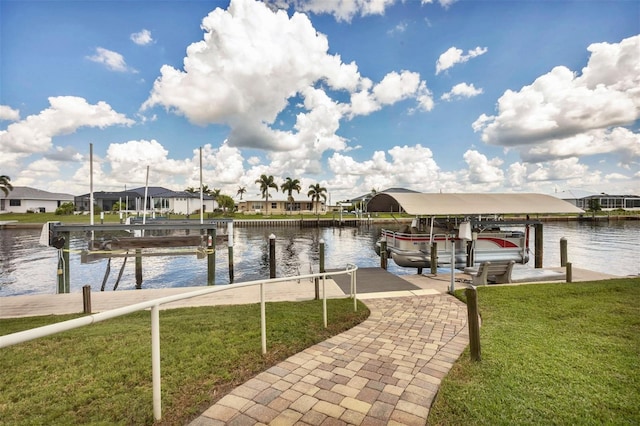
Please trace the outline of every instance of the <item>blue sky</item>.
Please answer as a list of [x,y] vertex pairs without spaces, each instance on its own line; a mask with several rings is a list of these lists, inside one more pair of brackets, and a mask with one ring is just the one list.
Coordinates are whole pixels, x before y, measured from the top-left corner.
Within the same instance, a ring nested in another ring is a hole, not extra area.
[[259,198],[255,180],[262,174],[273,175],[278,185],[287,177],[301,179],[303,195],[311,184],[322,183],[334,202],[389,187],[403,187],[425,192],[511,192],[640,194],[640,1],[382,1],[276,0],[265,3],[251,0],[213,1],[0,1],[0,174],[9,175],[14,185],[75,194],[89,192],[89,146],[93,145],[94,190],[117,190],[144,185],[148,165],[150,185],[178,190],[199,185],[200,151],[202,147],[204,183],[236,198],[238,187],[247,187],[246,197]]

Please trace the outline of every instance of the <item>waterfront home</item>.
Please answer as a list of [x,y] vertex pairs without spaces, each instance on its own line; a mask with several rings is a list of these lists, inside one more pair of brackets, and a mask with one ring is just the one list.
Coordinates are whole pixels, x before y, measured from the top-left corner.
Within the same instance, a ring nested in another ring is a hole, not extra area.
[[[93,194],[95,205],[103,211],[112,211],[116,203],[121,203],[122,210],[131,213],[140,213],[145,209],[161,214],[169,213],[182,214],[197,214],[200,210],[200,194],[183,191],[174,191],[161,187],[142,187],[118,192],[110,192],[100,191]],[[75,197],[75,211],[90,211],[90,193]],[[204,212],[213,212],[217,205],[214,199],[208,195],[203,195],[202,207]],[[144,202],[146,192],[148,201]]]
[[53,212],[63,204],[74,201],[74,196],[70,194],[60,193],[54,193],[24,186],[14,186],[12,191],[7,195],[0,198],[0,213],[26,213],[30,212],[35,213]]
[[327,210],[326,204],[322,199],[319,201],[313,201],[309,199],[304,199],[300,200],[294,199],[294,203],[290,203],[287,199],[269,197],[268,211],[265,199],[255,200],[251,199],[238,201],[237,206],[238,213],[247,214],[316,214],[326,214]]

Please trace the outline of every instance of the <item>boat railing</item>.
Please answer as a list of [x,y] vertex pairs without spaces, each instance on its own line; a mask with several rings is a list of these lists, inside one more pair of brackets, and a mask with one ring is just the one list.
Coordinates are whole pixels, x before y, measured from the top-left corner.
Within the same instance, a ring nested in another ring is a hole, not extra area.
[[159,318],[160,306],[173,302],[246,287],[259,287],[261,312],[260,321],[261,333],[262,353],[266,354],[267,347],[266,336],[265,284],[306,279],[318,279],[322,281],[323,319],[324,327],[327,328],[327,293],[325,289],[326,277],[344,274],[350,275],[350,296],[353,300],[354,311],[357,311],[357,286],[356,273],[358,266],[349,263],[344,270],[318,273],[297,276],[258,280],[230,285],[208,287],[204,289],[164,297],[110,310],[103,312],[49,325],[6,335],[0,337],[0,348],[2,348],[67,331],[136,312],[150,309],[151,317],[151,345],[152,363],[153,413],[155,420],[159,420],[161,416],[160,333],[160,322]]

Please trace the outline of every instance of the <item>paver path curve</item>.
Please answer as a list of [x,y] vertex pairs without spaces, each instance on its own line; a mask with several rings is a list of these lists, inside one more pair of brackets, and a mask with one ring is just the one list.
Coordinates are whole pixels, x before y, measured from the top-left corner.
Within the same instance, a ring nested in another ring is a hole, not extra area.
[[191,426],[218,425],[251,425],[260,424],[283,425],[387,425],[391,424],[424,425],[441,380],[448,372],[468,343],[467,313],[465,304],[447,294],[422,296],[370,299],[365,301],[371,312],[370,317],[360,325],[300,352],[234,389],[192,422]]

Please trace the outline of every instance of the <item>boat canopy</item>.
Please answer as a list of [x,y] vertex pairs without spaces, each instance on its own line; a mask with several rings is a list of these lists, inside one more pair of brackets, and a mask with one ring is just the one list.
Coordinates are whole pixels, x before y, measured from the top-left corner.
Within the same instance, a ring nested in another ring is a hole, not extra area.
[[584,211],[570,203],[550,195],[531,193],[429,193],[407,192],[385,192],[377,193],[367,204],[367,211],[372,212],[399,212],[401,207],[407,214],[426,216],[461,215],[523,214],[554,214],[565,213],[580,214]]

